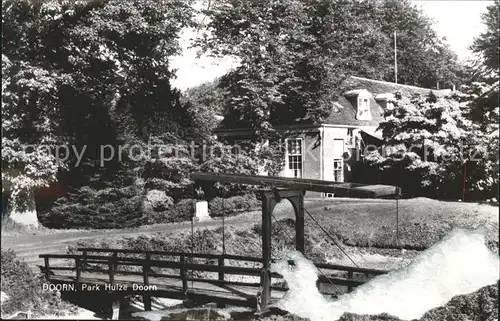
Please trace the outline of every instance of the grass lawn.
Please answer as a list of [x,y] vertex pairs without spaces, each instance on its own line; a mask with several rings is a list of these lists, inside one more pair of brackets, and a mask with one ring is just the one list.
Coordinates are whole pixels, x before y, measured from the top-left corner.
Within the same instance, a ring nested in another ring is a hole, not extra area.
[[[353,202],[334,201],[324,201],[306,202],[305,208],[323,227],[347,245],[380,248],[401,248],[422,250],[432,245],[454,228],[476,228],[483,225],[487,233],[488,240],[492,246],[498,248],[498,232],[499,216],[498,207],[487,204],[439,201],[426,198],[415,198],[406,200],[399,200],[397,205],[396,200],[377,200]],[[319,229],[316,225],[306,213],[306,224],[313,228]],[[398,234],[396,227],[396,213],[398,212]]]

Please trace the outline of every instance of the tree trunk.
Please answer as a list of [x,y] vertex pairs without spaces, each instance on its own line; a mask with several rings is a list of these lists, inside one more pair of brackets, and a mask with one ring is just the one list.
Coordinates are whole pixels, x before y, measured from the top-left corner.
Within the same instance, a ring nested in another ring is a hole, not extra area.
[[[10,218],[15,222],[24,225],[28,226],[29,225],[38,227],[39,223],[37,215],[34,190],[30,188],[27,192],[21,193],[17,196],[19,198],[16,200],[10,198]],[[17,202],[17,206],[11,203],[15,201]]]

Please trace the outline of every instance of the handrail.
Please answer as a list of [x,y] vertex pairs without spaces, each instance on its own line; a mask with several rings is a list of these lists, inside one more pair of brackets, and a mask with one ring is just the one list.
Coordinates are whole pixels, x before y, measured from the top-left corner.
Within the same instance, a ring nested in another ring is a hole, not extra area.
[[[219,259],[221,258],[245,261],[262,262],[261,258],[233,255],[190,253],[177,252],[157,251],[145,251],[137,250],[115,249],[89,248],[77,248],[78,251],[90,252],[113,253],[145,254],[156,255],[194,257]],[[355,267],[323,263],[315,263],[316,268],[351,272],[364,273],[374,275],[380,275],[389,272],[385,270],[367,268]],[[64,254],[40,254],[39,258],[53,258],[68,259],[85,258],[86,260],[101,259],[106,259],[107,257],[96,255]],[[117,258],[117,262],[138,262],[138,264],[144,263],[140,258],[121,257]],[[150,260],[154,263],[158,262],[175,263],[179,263],[179,262],[160,260]],[[162,267],[164,264],[159,263],[158,267]]]
[[217,259],[221,258],[256,262],[262,262],[262,258],[247,256],[236,255],[228,254],[218,254],[196,253],[189,253],[173,251],[147,250],[114,249],[92,248],[77,248],[77,251],[84,252],[118,253],[131,254],[144,254],[148,253],[151,255],[178,256],[192,257],[213,259]]
[[[177,269],[194,270],[210,272],[223,272],[229,274],[260,275],[262,269],[256,268],[212,265],[191,263],[182,263],[177,261],[153,260],[130,258],[117,258],[106,256],[95,256],[87,255],[84,257],[88,260],[99,259],[101,264],[109,264],[123,265],[136,266],[142,266],[146,264],[150,267],[159,267]],[[83,258],[83,255],[66,254],[40,254],[39,258],[45,258],[74,259],[74,260]],[[68,267],[67,269],[76,269]]]

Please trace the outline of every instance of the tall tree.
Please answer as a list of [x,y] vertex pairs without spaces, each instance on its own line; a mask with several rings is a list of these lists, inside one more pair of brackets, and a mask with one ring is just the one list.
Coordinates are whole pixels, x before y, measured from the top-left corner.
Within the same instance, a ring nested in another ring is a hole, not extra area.
[[480,56],[479,62],[483,66],[482,73],[484,75],[493,72],[498,78],[498,74],[500,54],[500,46],[499,42],[500,32],[500,0],[495,0],[493,4],[487,7],[487,11],[482,14],[482,21],[486,28],[486,30],[474,39],[473,43],[470,48],[472,51]]
[[462,66],[458,64],[458,58],[443,39],[439,38],[434,28],[434,22],[409,0],[399,0],[377,1],[373,0],[366,3],[367,9],[371,14],[372,19],[376,19],[381,32],[390,40],[390,46],[384,48],[384,53],[390,56],[389,64],[380,67],[387,71],[383,76],[383,80],[394,81],[394,63],[393,59],[394,33],[396,33],[396,42],[398,65],[398,82],[403,84],[419,86],[427,88],[435,88],[438,81],[441,81],[448,85],[453,84],[458,85],[461,81],[459,74]]
[[[54,166],[54,154],[43,160],[22,155],[27,144],[33,144],[37,151],[45,145],[72,144],[79,152],[85,148],[84,158],[91,164],[90,172],[103,173],[96,181],[107,181],[123,166],[117,161],[118,155],[102,169],[99,165],[101,146],[106,145],[145,143],[151,137],[171,133],[175,139],[182,135],[182,128],[179,123],[188,113],[179,100],[180,92],[170,85],[170,79],[175,76],[169,64],[169,57],[179,52],[178,35],[182,28],[192,24],[192,9],[189,1],[177,0],[160,1],[148,0],[35,1],[21,0],[7,0],[2,2],[3,15],[2,20],[2,64],[9,64],[2,93],[2,113],[8,118],[1,123],[8,140],[2,140],[2,145],[14,151],[2,154],[2,162],[12,169],[5,178],[15,190],[46,185],[57,178],[58,166]],[[72,169],[73,173],[83,172],[85,180],[79,184],[88,184],[89,174],[84,166]],[[68,159],[68,165],[74,164],[75,157]]]
[[[55,155],[57,146],[64,143],[64,136],[60,126],[61,118],[58,112],[61,103],[57,100],[58,87],[64,83],[66,79],[60,74],[23,62],[12,62],[6,56],[2,54],[2,165],[2,193],[10,193],[12,201],[10,208],[12,219],[29,224],[37,224],[36,212],[34,200],[33,188],[42,187],[55,180],[59,167],[65,165],[58,162]],[[21,198],[25,202],[17,202]]]
[[472,120],[480,123],[484,131],[491,131],[491,127],[498,123],[499,93],[499,76],[498,72],[499,66],[499,56],[500,18],[499,14],[500,6],[500,1],[496,0],[493,4],[487,7],[487,11],[482,16],[482,21],[485,26],[486,30],[475,38],[470,48],[477,56],[468,67],[470,81],[464,86],[463,90],[473,97],[470,110],[470,116]]

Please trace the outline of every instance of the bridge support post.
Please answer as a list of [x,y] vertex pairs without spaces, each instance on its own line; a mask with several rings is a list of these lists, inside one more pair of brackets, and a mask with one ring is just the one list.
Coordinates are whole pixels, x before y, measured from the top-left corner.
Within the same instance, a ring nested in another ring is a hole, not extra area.
[[297,193],[295,196],[288,198],[292,203],[293,207],[294,205],[296,220],[295,224],[296,234],[296,250],[301,252],[301,253],[305,254],[305,236],[304,223],[305,225],[304,216],[304,195],[303,191],[296,191]]
[[261,277],[261,285],[262,289],[260,307],[261,310],[265,310],[270,303],[271,295],[271,291],[270,287],[271,283],[270,271],[271,251],[272,214],[275,207],[280,200],[284,198],[288,199],[294,207],[296,221],[296,250],[305,253],[304,222],[304,192],[301,190],[279,189],[275,189],[273,190],[261,190],[262,206],[262,251],[263,265]]
[[262,201],[262,251],[263,265],[261,275],[261,284],[262,290],[260,307],[262,310],[266,309],[269,303],[271,294],[270,291],[270,271],[271,249],[271,238],[272,220],[271,215],[273,210],[277,203],[276,199],[271,191],[261,191]]

